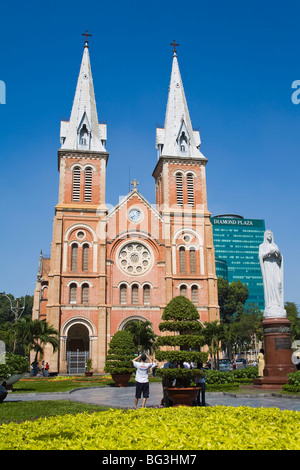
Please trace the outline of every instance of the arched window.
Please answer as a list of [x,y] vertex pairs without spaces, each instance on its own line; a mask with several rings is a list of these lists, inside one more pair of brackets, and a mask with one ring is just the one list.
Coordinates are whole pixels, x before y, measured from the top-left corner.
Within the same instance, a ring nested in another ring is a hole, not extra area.
[[181,287],[180,285],[180,295],[185,296],[187,296],[187,287],[186,285],[182,285]]
[[80,167],[75,167],[73,170],[73,201],[80,201],[80,185],[81,171]]
[[79,140],[80,146],[84,147],[88,147],[89,141],[89,135],[88,130],[85,124],[84,124],[81,129],[79,137]]
[[191,247],[189,251],[190,255],[190,273],[196,273],[196,253],[195,248]]
[[183,178],[181,173],[176,173],[176,187],[177,201],[177,205],[182,206],[183,206]]
[[187,175],[187,189],[188,205],[190,206],[194,206],[194,178],[193,174],[189,173]]
[[44,286],[46,287],[43,287],[42,292],[42,299],[47,299],[48,297],[48,286]]
[[191,289],[191,295],[192,303],[195,305],[199,304],[198,303],[198,287],[194,285],[193,285]]
[[136,284],[132,286],[132,304],[138,304],[138,284],[137,286]]
[[76,272],[78,267],[78,246],[77,244],[73,244],[71,248],[71,271],[72,271]]
[[83,284],[82,287],[82,294],[81,292],[82,299],[82,303],[84,304],[89,303],[89,285],[87,284]]
[[144,305],[149,305],[150,303],[150,286],[148,285],[144,285],[143,288],[143,301]]
[[85,202],[90,202],[92,199],[92,169],[90,168],[86,168],[85,171],[85,187],[84,198]]
[[185,265],[185,249],[184,247],[180,247],[179,250],[179,263],[180,273],[184,273],[186,272]]
[[126,305],[127,303],[127,288],[126,284],[122,284],[120,287],[120,304],[122,305]]
[[89,269],[89,246],[88,244],[84,244],[82,250],[82,270],[84,271],[88,271]]
[[73,282],[70,286],[69,291],[69,300],[70,304],[76,304],[77,302],[77,285],[74,283]]

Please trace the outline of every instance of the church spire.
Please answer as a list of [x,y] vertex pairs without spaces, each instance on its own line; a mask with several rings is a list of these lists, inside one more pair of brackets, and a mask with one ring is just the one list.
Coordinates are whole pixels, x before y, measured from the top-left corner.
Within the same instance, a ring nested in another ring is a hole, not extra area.
[[205,158],[199,150],[201,141],[199,131],[194,131],[192,127],[179,67],[176,49],[177,45],[175,41],[171,44],[173,47],[173,59],[167,106],[164,128],[157,128],[156,135],[156,146],[159,152],[159,156],[185,157],[200,158]]
[[85,43],[81,65],[71,114],[70,121],[61,121],[61,148],[71,150],[85,150],[105,152],[106,132],[106,124],[99,124],[98,119],[90,62],[88,42],[87,37],[90,36],[87,31],[82,35],[86,36]]

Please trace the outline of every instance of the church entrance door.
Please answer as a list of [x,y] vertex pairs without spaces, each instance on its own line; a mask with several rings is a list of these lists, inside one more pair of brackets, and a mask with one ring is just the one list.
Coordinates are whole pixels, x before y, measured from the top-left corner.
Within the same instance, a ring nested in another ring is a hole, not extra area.
[[68,332],[67,345],[67,374],[79,374],[85,372],[86,361],[89,357],[89,334],[88,330],[85,325],[77,323],[71,326]]

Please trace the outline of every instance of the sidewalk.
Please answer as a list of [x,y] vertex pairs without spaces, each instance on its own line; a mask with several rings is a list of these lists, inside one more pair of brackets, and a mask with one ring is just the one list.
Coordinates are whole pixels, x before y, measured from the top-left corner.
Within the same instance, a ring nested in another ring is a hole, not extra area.
[[[45,393],[23,393],[21,394],[9,393],[4,402],[25,401],[52,400],[58,400],[60,399],[119,408],[133,408],[134,404],[135,387],[134,384],[125,388],[111,387],[93,387],[76,389],[69,392]],[[277,394],[272,394],[272,392],[252,392],[248,394],[246,393],[214,392],[206,392],[206,404],[209,406],[239,406],[262,407],[275,407],[281,410],[289,410],[300,411],[300,396],[289,396]],[[161,383],[150,383],[150,396],[146,404],[147,407],[160,407],[160,403],[162,396],[162,387]],[[142,400],[141,398],[137,407],[141,406]]]

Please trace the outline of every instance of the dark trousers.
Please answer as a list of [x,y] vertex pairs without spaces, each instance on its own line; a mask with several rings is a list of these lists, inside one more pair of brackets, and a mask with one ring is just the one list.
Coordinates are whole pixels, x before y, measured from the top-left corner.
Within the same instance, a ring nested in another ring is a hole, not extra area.
[[[201,387],[198,393],[197,400],[197,406],[205,406],[205,388],[206,384],[204,383],[199,383],[196,385]],[[201,402],[200,399],[200,394],[201,396]]]
[[162,379],[163,395],[162,404],[167,407],[173,406],[173,404],[172,400],[169,399],[167,392],[165,389],[165,387],[171,387],[173,382],[168,379]]

